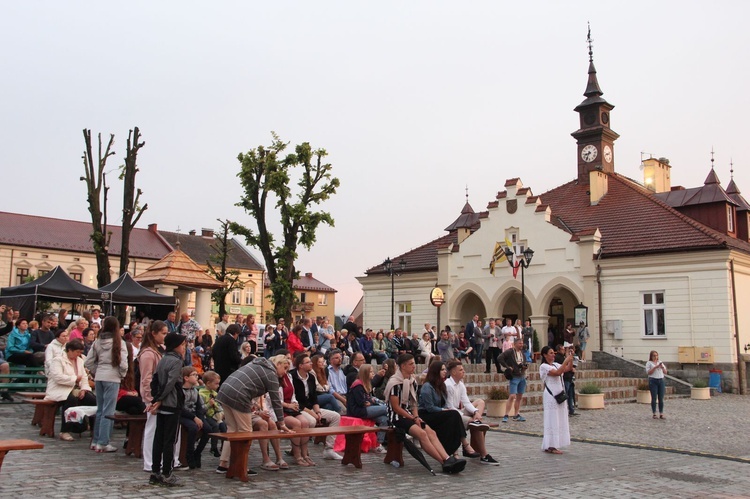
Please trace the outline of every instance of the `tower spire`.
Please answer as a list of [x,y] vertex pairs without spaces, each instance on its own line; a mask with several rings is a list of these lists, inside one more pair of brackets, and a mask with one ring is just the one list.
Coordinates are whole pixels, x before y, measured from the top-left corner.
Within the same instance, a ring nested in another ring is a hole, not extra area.
[[712,145],[711,154],[711,170],[714,170],[714,149]]
[[730,158],[730,180],[733,180],[733,161],[731,157]]
[[583,96],[590,97],[597,97],[603,95],[603,93],[599,85],[596,71],[593,60],[593,39],[591,38],[591,34],[590,23],[588,27],[587,41],[589,58],[589,65],[587,86]]
[[466,204],[467,202],[468,204],[468,197],[469,199],[468,190],[468,184],[466,184],[465,189]]

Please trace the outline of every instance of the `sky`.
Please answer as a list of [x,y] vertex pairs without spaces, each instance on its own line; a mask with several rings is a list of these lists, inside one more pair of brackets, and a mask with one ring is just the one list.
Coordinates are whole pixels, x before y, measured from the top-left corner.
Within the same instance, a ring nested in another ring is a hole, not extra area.
[[124,158],[128,130],[138,125],[146,144],[139,154],[138,184],[148,205],[138,227],[157,222],[159,229],[184,232],[217,227],[219,218],[254,226],[254,221],[239,208],[238,154],[271,142],[271,130],[293,146],[305,142],[325,150],[341,185],[337,194],[321,206],[335,218],[335,227],[320,226],[313,249],[300,251],[297,268],[337,289],[336,314],[349,314],[363,293],[355,278],[382,261],[440,237],[458,215],[467,197],[476,211],[484,210],[508,178],[518,177],[536,195],[573,179],[576,174],[576,141],[569,135],[579,127],[574,107],[582,101],[587,77],[587,22],[591,23],[595,64],[605,99],[615,106],[610,126],[621,135],[615,146],[615,171],[642,182],[641,154],[670,158],[673,185],[700,186],[709,172],[713,147],[716,171],[726,187],[732,160],[735,182],[750,195],[750,149],[744,117],[750,113],[750,58],[745,56],[750,37],[746,24],[750,8],[747,1],[512,2],[504,1],[257,2],[235,1],[24,2],[0,0],[0,96],[0,169],[8,180],[0,205],[2,211],[89,221],[82,164],[83,128],[115,137],[116,156],[110,159],[110,223],[121,208],[121,189],[114,177]]

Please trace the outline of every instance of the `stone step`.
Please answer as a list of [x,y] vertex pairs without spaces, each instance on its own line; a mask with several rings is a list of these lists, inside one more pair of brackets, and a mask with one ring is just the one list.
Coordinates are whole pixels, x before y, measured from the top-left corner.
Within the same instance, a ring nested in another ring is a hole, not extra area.
[[[605,404],[618,403],[633,403],[636,399],[636,388],[603,388],[602,392],[605,398]],[[542,410],[543,396],[542,392],[527,392],[524,396],[523,404],[521,408],[521,412],[527,411]],[[667,386],[669,398],[680,397],[686,397],[683,395],[673,395]]]
[[[618,388],[633,390],[633,397],[635,397],[635,393],[641,380],[636,378],[613,378],[580,379],[576,380],[576,389],[580,389],[584,384],[592,383],[604,390]],[[498,386],[508,389],[508,381],[504,380],[501,382],[493,382],[473,383],[465,385],[469,396],[484,396],[489,393],[491,388]],[[526,386],[526,393],[541,392],[544,390],[544,384],[538,380],[529,380]]]
[[[472,364],[464,363],[463,365],[466,373],[474,373],[481,374],[485,372],[486,365],[484,362],[480,364]],[[578,371],[589,370],[597,370],[598,366],[596,362],[590,361],[579,362],[577,369]],[[538,372],[540,364],[539,362],[529,364],[528,372]],[[423,364],[419,365],[423,369],[427,367]],[[491,372],[495,372],[494,365]]]
[[[495,372],[486,375],[483,370],[480,374],[475,372],[465,374],[464,380],[464,384],[488,382],[498,382],[507,381],[503,374],[499,374]],[[601,370],[587,369],[585,370],[578,370],[576,375],[578,379],[584,379],[588,380],[598,378],[604,378],[617,377],[620,375],[619,371],[613,370]],[[527,380],[534,381],[541,379],[538,371],[527,372]]]

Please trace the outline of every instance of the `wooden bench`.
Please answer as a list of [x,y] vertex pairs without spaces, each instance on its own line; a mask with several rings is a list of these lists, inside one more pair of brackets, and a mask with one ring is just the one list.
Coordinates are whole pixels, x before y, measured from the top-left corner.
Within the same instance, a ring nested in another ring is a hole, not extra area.
[[125,448],[125,455],[132,455],[137,458],[142,458],[142,444],[146,421],[146,414],[133,415],[125,414],[106,415],[105,418],[118,422],[123,423],[127,425],[127,444]]
[[283,433],[278,430],[255,432],[211,433],[210,436],[216,437],[229,443],[230,447],[230,454],[229,467],[226,477],[231,478],[237,477],[244,482],[248,481],[247,471],[248,465],[248,454],[252,440],[269,439],[307,438],[342,434],[346,436],[346,445],[342,465],[352,464],[357,468],[362,468],[361,455],[361,443],[365,434],[384,430],[378,427],[356,426],[348,427],[336,427],[330,428],[324,427],[301,430],[291,433]]
[[[18,392],[15,394],[24,398],[24,399],[35,400],[40,400],[44,398],[46,394],[43,392]],[[39,425],[42,418],[43,410],[43,405],[35,405],[35,409],[34,414],[32,418],[31,425]]]
[[[387,431],[387,444],[386,453],[384,459],[384,464],[391,464],[393,461],[398,462],[400,467],[404,467],[403,456],[403,442],[398,441],[396,437],[394,428],[389,428]],[[477,441],[480,435],[484,435],[488,431],[469,426],[470,442],[472,448],[476,449],[478,444]],[[486,423],[491,428],[495,428],[499,427],[499,423]]]
[[21,372],[36,373],[44,370],[44,366],[36,366],[10,365],[10,372],[12,373]]
[[[35,405],[35,415],[32,420],[32,424],[40,424],[40,436],[55,437],[54,427],[57,410],[61,403],[53,401],[40,399],[26,399],[22,402]],[[38,416],[36,413],[37,409],[39,412]]]
[[40,449],[44,448],[44,445],[31,440],[23,439],[14,439],[10,440],[0,440],[0,468],[1,468],[6,454],[12,450],[25,450]]

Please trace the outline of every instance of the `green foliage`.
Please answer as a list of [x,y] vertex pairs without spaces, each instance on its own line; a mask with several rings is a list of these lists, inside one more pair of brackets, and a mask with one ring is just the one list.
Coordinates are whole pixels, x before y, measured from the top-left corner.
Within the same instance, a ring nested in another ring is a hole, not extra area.
[[212,292],[212,300],[218,307],[218,314],[220,318],[226,313],[226,296],[235,289],[240,289],[244,288],[244,284],[240,277],[240,272],[237,270],[231,270],[227,268],[227,264],[229,255],[233,248],[230,242],[229,233],[230,221],[217,219],[220,224],[219,235],[216,236],[214,242],[210,247],[214,252],[209,257],[206,263],[208,268],[208,273],[216,279],[224,283],[224,287],[218,289]]
[[503,387],[497,386],[493,386],[489,391],[488,396],[489,400],[507,400],[509,397],[509,393],[507,389]]
[[540,345],[538,336],[536,330],[534,330],[532,340],[532,346],[533,352],[540,352]]
[[692,386],[695,388],[704,388],[708,387],[708,384],[706,380],[702,379],[697,379],[693,381]]
[[[332,164],[323,162],[328,153],[323,149],[313,149],[308,142],[297,145],[294,152],[281,157],[289,143],[282,142],[276,133],[272,132],[272,142],[270,146],[260,146],[237,156],[242,168],[238,175],[245,192],[237,204],[256,222],[255,229],[232,222],[229,228],[233,233],[244,237],[248,245],[259,249],[263,257],[270,283],[275,317],[290,318],[295,296],[292,284],[298,273],[295,268],[298,245],[310,249],[315,242],[317,229],[322,223],[334,227],[334,220],[328,212],[313,209],[334,194],[340,183],[338,179],[331,176]],[[270,231],[268,224],[277,221],[281,224],[281,233],[278,237]],[[295,191],[290,187],[291,178],[298,170],[302,171]]]
[[602,393],[601,388],[597,385],[594,383],[590,382],[590,383],[583,384],[579,390],[580,395],[581,394],[598,394]]
[[647,391],[651,388],[649,388],[649,383],[646,381],[640,381],[638,384],[637,389],[640,391]]

